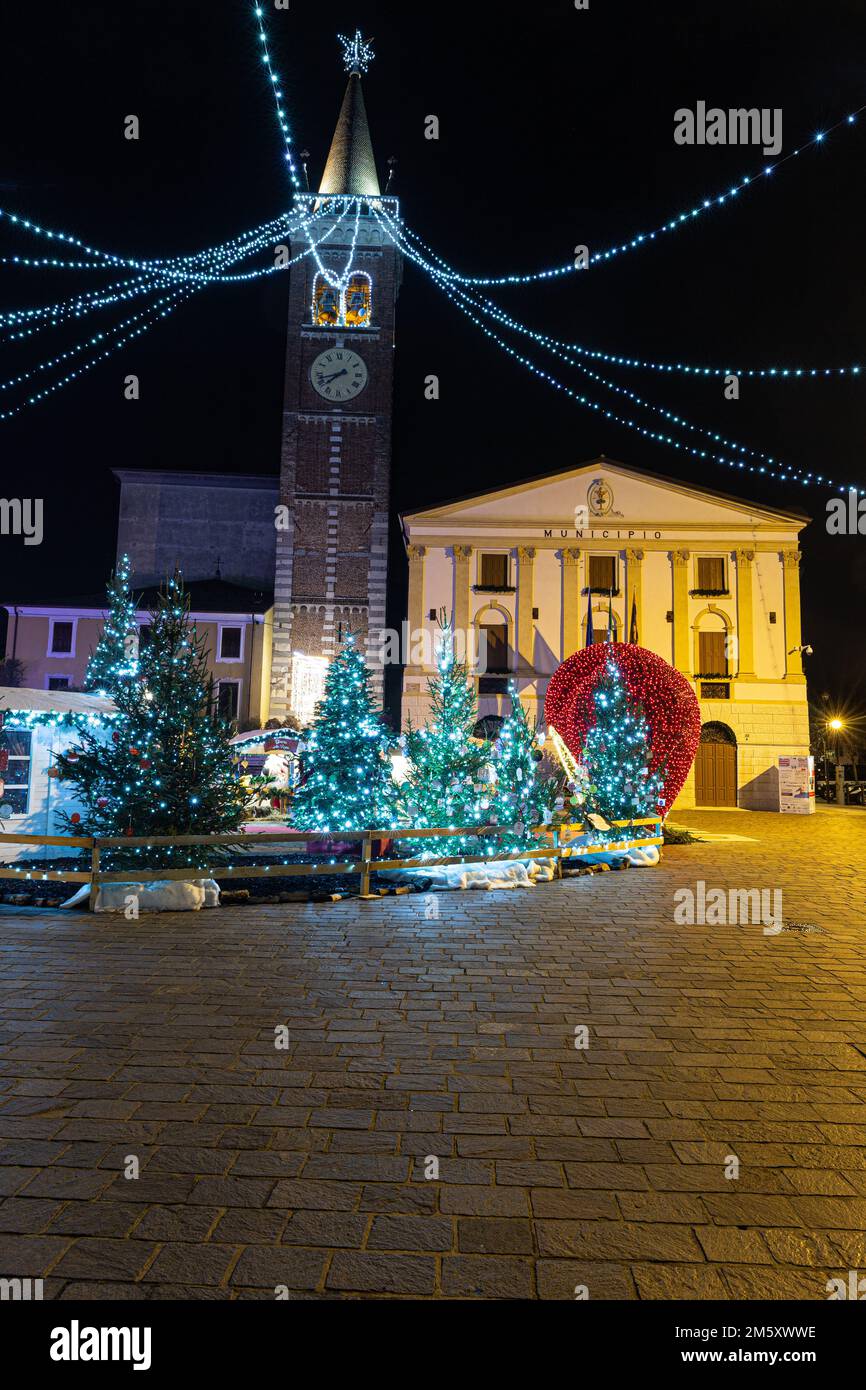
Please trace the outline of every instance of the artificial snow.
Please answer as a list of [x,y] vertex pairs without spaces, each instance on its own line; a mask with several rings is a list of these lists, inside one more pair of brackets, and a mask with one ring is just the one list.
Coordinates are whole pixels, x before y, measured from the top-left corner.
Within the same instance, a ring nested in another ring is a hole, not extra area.
[[214,879],[201,879],[194,881],[158,880],[150,882],[110,882],[99,885],[93,907],[94,912],[113,913],[126,913],[131,907],[137,912],[184,911],[196,911],[204,907],[218,907],[220,890]]
[[434,865],[423,868],[380,872],[378,876],[390,882],[422,882],[427,891],[512,889],[533,887],[537,881],[549,881],[555,876],[554,863],[551,859],[530,860],[496,861],[462,865],[458,864]]

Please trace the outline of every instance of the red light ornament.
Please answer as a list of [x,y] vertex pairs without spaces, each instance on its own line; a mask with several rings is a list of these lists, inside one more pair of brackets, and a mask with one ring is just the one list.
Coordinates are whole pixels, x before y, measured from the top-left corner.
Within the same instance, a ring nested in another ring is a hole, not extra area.
[[683,786],[697,753],[701,727],[700,706],[692,688],[682,674],[654,652],[631,643],[604,643],[591,646],[578,651],[559,666],[550,681],[545,702],[545,718],[557,731],[572,754],[579,758],[589,729],[597,722],[593,693],[608,660],[613,660],[619,670],[630,697],[641,706],[649,727],[651,744],[650,771],[660,771],[664,779],[662,814],[666,815]]

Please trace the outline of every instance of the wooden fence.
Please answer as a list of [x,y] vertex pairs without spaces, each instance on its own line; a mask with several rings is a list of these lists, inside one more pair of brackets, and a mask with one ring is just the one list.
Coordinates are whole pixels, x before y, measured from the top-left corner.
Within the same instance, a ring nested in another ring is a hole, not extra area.
[[[254,832],[207,836],[101,837],[71,836],[48,836],[0,833],[0,843],[90,850],[90,869],[17,869],[8,865],[0,866],[0,878],[21,881],[56,881],[95,885],[111,882],[182,880],[205,876],[217,879],[342,875],[360,875],[360,897],[369,896],[371,872],[544,858],[556,860],[556,875],[561,878],[563,861],[606,851],[621,852],[663,843],[661,823],[658,817],[612,822],[613,829],[624,832],[641,827],[655,827],[655,834],[639,836],[623,834],[618,838],[582,845],[568,842],[584,832],[584,825],[534,826],[530,832],[547,842],[538,848],[486,854],[400,859],[374,857],[376,842],[456,836],[490,838],[511,834],[514,827],[490,826],[463,828],[375,829],[331,832],[303,831]],[[100,866],[101,851],[112,848],[221,846],[251,849],[325,842],[339,844],[347,841],[359,843],[360,855],[352,861],[313,863],[275,863],[271,865],[215,865],[103,871]]]

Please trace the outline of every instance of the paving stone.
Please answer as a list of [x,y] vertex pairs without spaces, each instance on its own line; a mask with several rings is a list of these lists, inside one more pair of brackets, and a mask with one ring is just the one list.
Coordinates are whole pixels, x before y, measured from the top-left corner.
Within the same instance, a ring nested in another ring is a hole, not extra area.
[[529,1209],[526,1190],[522,1188],[472,1185],[448,1184],[441,1189],[440,1209],[443,1214],[454,1214],[470,1216],[513,1217],[527,1216]]
[[312,1290],[318,1287],[323,1277],[326,1261],[324,1252],[291,1248],[263,1247],[250,1247],[244,1250],[228,1281],[233,1286],[247,1286],[265,1288],[272,1290],[283,1284],[290,1289]]
[[366,1215],[324,1211],[303,1210],[295,1213],[284,1227],[280,1240],[283,1245],[321,1246],[327,1248],[361,1248],[370,1218]]
[[[634,1264],[631,1268],[640,1299],[673,1301],[686,1300],[724,1300],[729,1297],[728,1289],[716,1267],[659,1263],[650,1265]],[[766,1293],[747,1295],[753,1297],[766,1297],[771,1296]]]
[[421,1252],[450,1251],[453,1247],[453,1232],[452,1223],[449,1219],[426,1216],[394,1215],[379,1215],[374,1218],[367,1243],[366,1249]]
[[0,1204],[0,1233],[27,1234],[36,1234],[49,1224],[52,1217],[62,1209],[62,1204],[52,1199],[32,1199],[9,1197]]
[[588,1298],[592,1300],[627,1300],[637,1298],[635,1287],[629,1266],[597,1261],[586,1263],[570,1260],[540,1259],[536,1266],[538,1298],[548,1300],[571,1300]]
[[509,1257],[462,1255],[442,1257],[442,1293],[449,1297],[469,1298],[473,1297],[523,1299],[531,1297],[533,1290],[532,1261]]
[[533,1240],[531,1224],[528,1220],[501,1218],[463,1218],[458,1221],[458,1247],[461,1253],[471,1253],[504,1255],[533,1253]]
[[131,1240],[89,1238],[85,1237],[78,1240],[62,1258],[54,1271],[60,1277],[97,1279],[102,1281],[118,1279],[136,1280],[141,1277],[157,1248],[154,1242]]
[[436,1268],[434,1258],[425,1256],[338,1252],[333,1257],[327,1280],[327,1286],[332,1289],[400,1294],[419,1296],[431,1295],[434,1290]]
[[144,1281],[150,1283],[201,1285],[220,1284],[237,1255],[234,1247],[214,1244],[168,1243],[161,1249],[156,1259],[143,1276]]

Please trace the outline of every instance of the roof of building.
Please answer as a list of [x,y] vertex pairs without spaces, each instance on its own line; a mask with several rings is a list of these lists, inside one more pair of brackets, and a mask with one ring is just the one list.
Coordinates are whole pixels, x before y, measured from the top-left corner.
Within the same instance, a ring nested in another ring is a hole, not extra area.
[[114,703],[106,697],[69,691],[51,691],[22,687],[0,686],[0,710],[35,711],[50,713],[103,714],[112,713],[115,708]]
[[597,468],[605,468],[653,483],[675,488],[682,492],[692,492],[717,501],[782,519],[805,523],[812,519],[807,513],[797,508],[780,508],[689,482],[622,464],[603,455],[584,461],[580,464],[517,480],[499,488],[488,488],[441,501],[428,507],[407,509],[400,513],[401,521],[438,512],[445,508],[475,501],[519,492],[524,489],[551,482]]
[[255,490],[279,490],[279,475],[244,474],[160,469],[134,469],[116,468],[111,471],[115,477],[123,483],[194,487],[216,487]]
[[319,190],[320,194],[347,194],[365,196],[379,196],[381,191],[378,178],[364,100],[360,75],[354,71],[349,77],[342,105]]
[[[216,578],[186,582],[185,589],[190,599],[190,611],[195,614],[265,614],[273,605],[273,591],[252,588]],[[108,606],[105,591],[95,594],[57,598],[53,596],[20,598],[5,602],[6,608],[23,607],[49,607],[53,610],[94,611],[106,612]],[[159,586],[154,585],[140,590],[133,584],[132,588],[139,611],[150,611],[156,607]]]

